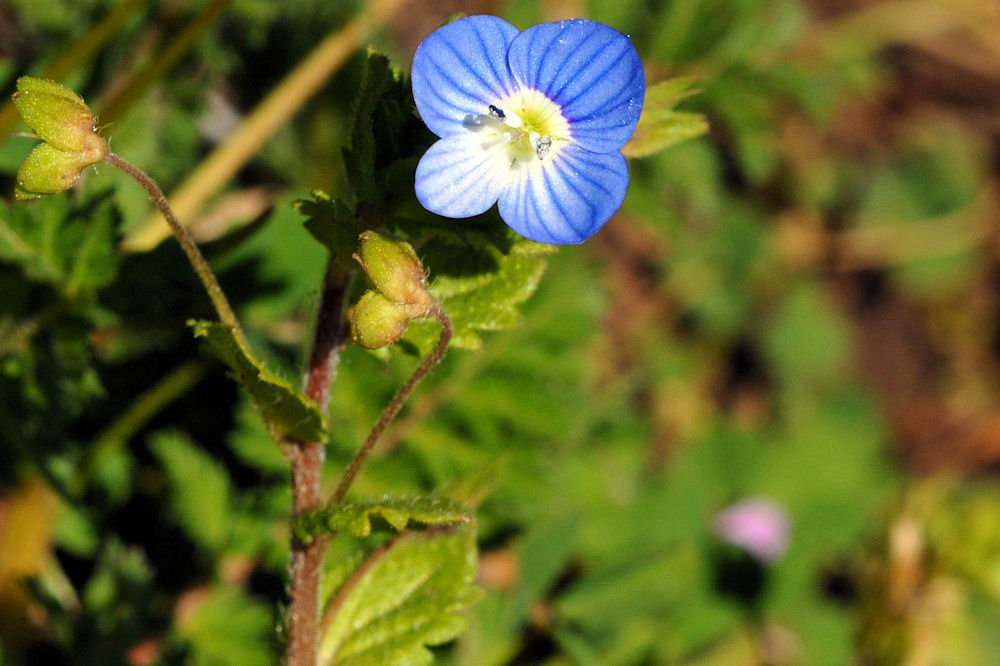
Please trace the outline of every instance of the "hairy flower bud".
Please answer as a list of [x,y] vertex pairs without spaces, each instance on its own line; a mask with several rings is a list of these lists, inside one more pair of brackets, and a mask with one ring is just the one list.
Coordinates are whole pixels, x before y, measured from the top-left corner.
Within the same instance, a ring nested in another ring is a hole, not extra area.
[[393,302],[380,292],[371,290],[366,292],[354,306],[350,316],[352,338],[359,346],[369,349],[376,349],[388,346],[398,341],[406,331],[409,322],[413,317],[413,306]]
[[424,285],[425,277],[424,268],[410,244],[374,231],[366,231],[360,235],[359,253],[354,256],[365,271],[373,285],[391,302],[416,306],[425,313],[430,309],[434,300]]
[[36,148],[25,161],[18,173],[16,194],[18,198],[25,199],[65,191],[75,184],[84,168],[104,161],[110,152],[107,142],[96,133],[94,116],[83,100],[70,89],[52,81],[30,77],[21,77],[17,82],[18,91],[13,96],[13,102],[24,120],[44,143]]

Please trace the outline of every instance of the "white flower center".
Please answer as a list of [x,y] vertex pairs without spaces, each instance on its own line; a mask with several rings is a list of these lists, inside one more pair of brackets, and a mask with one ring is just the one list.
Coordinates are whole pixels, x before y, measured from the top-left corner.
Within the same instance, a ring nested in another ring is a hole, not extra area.
[[505,143],[512,167],[535,160],[544,160],[555,156],[570,140],[570,125],[562,115],[560,107],[537,90],[528,89],[516,92],[488,107],[488,116],[483,124],[495,132],[496,138]]

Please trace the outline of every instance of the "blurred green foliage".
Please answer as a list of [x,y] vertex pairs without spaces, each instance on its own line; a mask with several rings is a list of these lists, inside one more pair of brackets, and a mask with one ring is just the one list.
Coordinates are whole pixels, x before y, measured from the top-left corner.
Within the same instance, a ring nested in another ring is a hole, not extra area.
[[[1000,491],[989,471],[1000,459],[996,229],[991,220],[997,135],[959,100],[910,98],[896,57],[928,35],[977,25],[963,3],[872,2],[839,12],[802,0],[589,0],[572,8],[630,34],[647,68],[665,107],[693,137],[708,118],[709,134],[630,163],[632,183],[622,212],[587,246],[558,251],[515,238],[489,214],[461,229],[439,224],[417,247],[435,293],[456,322],[455,348],[414,396],[353,488],[359,498],[440,491],[445,507],[352,504],[336,519],[360,526],[331,545],[323,597],[342,609],[325,640],[347,663],[558,664],[992,664],[1000,650]],[[360,51],[239,174],[228,193],[249,211],[205,216],[195,226],[260,360],[220,330],[201,325],[236,374],[259,375],[257,406],[195,342],[184,322],[213,316],[181,253],[169,242],[147,253],[120,253],[116,243],[141,228],[150,211],[144,192],[103,170],[69,194],[0,209],[0,657],[2,663],[274,663],[281,652],[290,509],[287,466],[256,411],[271,399],[293,428],[323,421],[294,388],[328,246],[349,263],[342,223],[372,213],[376,193],[397,188],[388,230],[410,241],[427,221],[409,199],[406,156],[426,135],[392,132],[408,115],[404,72],[418,19],[445,20],[433,3],[413,3],[413,15],[395,19],[372,40],[395,59],[373,72]],[[232,1],[174,65],[144,85],[104,132],[116,150],[149,171],[169,192],[325,34],[343,27],[362,3]],[[393,352],[344,351],[326,420],[328,483],[333,484],[415,361],[437,338],[436,324],[416,322]],[[64,79],[100,111],[211,2],[136,3],[133,13],[92,57],[77,63]],[[19,37],[0,47],[0,83],[11,92],[17,75],[41,73],[120,3],[10,0],[0,10],[0,26]],[[793,530],[787,554],[764,566],[712,534],[713,515],[745,497],[769,497],[787,510]],[[557,17],[567,3],[511,0],[495,10],[521,27]],[[6,198],[32,141],[5,137],[0,143],[0,184]],[[393,527],[454,522],[452,500],[476,509],[470,527],[397,533]],[[427,545],[447,566],[433,570],[413,550]],[[432,609],[436,625],[416,627],[419,609]],[[26,491],[41,477],[48,494]]]

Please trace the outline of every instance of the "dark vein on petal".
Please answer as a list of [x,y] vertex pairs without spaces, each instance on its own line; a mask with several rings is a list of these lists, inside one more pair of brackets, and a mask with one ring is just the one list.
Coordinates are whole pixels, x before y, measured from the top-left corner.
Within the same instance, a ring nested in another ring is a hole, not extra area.
[[448,48],[459,62],[464,66],[463,69],[480,82],[482,86],[487,94],[496,94],[494,90],[494,86],[472,67],[468,63],[469,58],[461,53],[454,45],[449,42],[445,42]]
[[[589,26],[589,31],[584,34],[574,35],[575,42],[565,45],[565,56],[558,66],[555,70],[556,76],[550,81],[545,94],[553,101],[561,106],[565,106],[556,99],[558,93],[551,93],[551,89],[558,80],[558,75],[562,73],[570,59],[577,55],[577,51],[581,44],[583,44],[599,29],[596,23]],[[566,82],[562,84],[560,91],[573,81],[577,72],[566,74]],[[554,40],[557,39],[560,31],[556,31],[556,36]],[[596,51],[599,47],[591,50]],[[545,56],[540,60],[545,60]]]
[[[563,108],[567,108],[582,96],[590,92],[595,82],[598,81],[614,69],[621,66],[620,58],[623,53],[619,53],[610,59],[609,64],[597,74],[588,78],[585,82],[580,81],[581,89],[573,98],[561,102]],[[586,65],[582,68],[576,77],[577,81],[582,78],[588,69],[592,69],[598,61],[596,60],[589,60]],[[573,81],[571,78],[555,95],[560,95]],[[615,94],[616,97],[620,95],[624,85],[620,85]],[[624,53],[628,49],[621,49]],[[621,40],[617,40],[621,45]]]
[[[492,73],[501,87],[503,93],[507,93],[505,79],[495,65],[492,58],[487,58],[487,63],[489,66]],[[489,51],[484,38],[481,32],[476,30],[477,41],[485,54]],[[501,58],[505,61],[506,53],[501,54]],[[493,91],[495,93],[502,91]],[[506,62],[504,62],[505,68],[506,66]]]

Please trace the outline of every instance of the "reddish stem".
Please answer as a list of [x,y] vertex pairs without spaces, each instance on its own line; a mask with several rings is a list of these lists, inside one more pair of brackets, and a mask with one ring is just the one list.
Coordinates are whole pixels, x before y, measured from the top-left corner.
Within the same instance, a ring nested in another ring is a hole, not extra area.
[[[287,662],[288,666],[315,666],[319,637],[319,586],[324,554],[330,537],[320,537],[305,545],[293,533],[291,558],[289,567],[290,589],[290,603],[288,615],[288,645]],[[351,274],[340,271],[331,259],[328,263],[305,380],[305,392],[325,414],[329,402],[330,388],[335,376],[340,352],[347,343],[348,329],[343,314]],[[320,507],[325,442],[290,442],[294,517]]]

